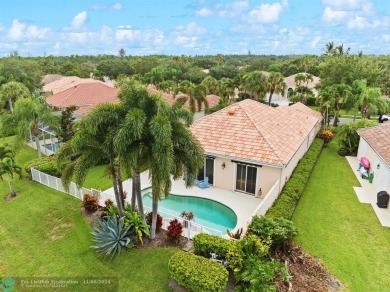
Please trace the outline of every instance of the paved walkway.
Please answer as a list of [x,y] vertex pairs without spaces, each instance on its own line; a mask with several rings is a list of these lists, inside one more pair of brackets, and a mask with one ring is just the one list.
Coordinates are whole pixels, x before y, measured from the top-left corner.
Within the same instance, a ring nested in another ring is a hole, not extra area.
[[352,170],[359,181],[361,186],[359,187],[353,187],[358,198],[359,202],[364,203],[370,204],[374,210],[374,211],[382,226],[390,227],[390,212],[389,208],[383,209],[385,208],[380,208],[376,205],[377,199],[377,194],[373,184],[369,183],[369,181],[365,179],[362,179],[361,175],[359,171],[357,171],[358,164],[358,158],[356,157],[347,156],[346,158],[352,169]]
[[[186,188],[183,180],[180,179],[176,181],[172,181],[171,193],[176,195],[191,196],[210,199],[220,202],[230,208],[236,213],[237,219],[237,224],[233,231],[243,227],[245,228],[250,221],[257,208],[262,201],[262,199],[253,197],[253,196],[237,192],[229,191],[223,189],[212,187],[201,189],[195,186],[190,188]],[[132,193],[132,180],[130,179],[123,182],[123,186],[128,195],[126,201],[130,202]],[[145,172],[141,174],[141,186],[143,190],[151,187],[148,174],[149,173]],[[110,195],[114,195],[113,187],[102,192],[106,193]]]

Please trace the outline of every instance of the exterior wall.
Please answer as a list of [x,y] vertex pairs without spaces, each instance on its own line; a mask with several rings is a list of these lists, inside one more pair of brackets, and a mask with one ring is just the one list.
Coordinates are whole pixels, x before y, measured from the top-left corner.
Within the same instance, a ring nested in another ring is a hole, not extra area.
[[282,169],[273,167],[265,166],[261,167],[258,167],[257,176],[257,193],[260,188],[262,189],[262,194],[265,195],[268,193],[276,181],[279,180],[282,172]]
[[[214,161],[214,186],[223,189],[230,190],[234,190],[233,188],[235,180],[234,176],[235,172],[235,167],[234,163],[232,163],[230,159],[216,157]],[[226,168],[222,169],[222,164],[225,163],[225,167]]]

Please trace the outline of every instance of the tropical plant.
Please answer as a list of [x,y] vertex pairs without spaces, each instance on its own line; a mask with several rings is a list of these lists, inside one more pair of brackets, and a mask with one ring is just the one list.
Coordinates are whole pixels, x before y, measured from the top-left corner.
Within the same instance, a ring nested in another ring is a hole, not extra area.
[[352,95],[351,88],[350,86],[343,84],[334,84],[334,85],[324,88],[320,91],[321,104],[325,104],[327,102],[332,106],[333,106],[335,114],[333,126],[337,126],[339,121],[339,114],[341,107],[341,105],[347,101],[351,96]]
[[254,71],[242,77],[242,86],[245,90],[250,92],[255,95],[257,100],[264,99],[265,95],[267,91],[267,87],[268,83],[267,78],[261,71]]
[[[156,227],[156,232],[158,232],[161,228],[163,224],[163,217],[159,214],[157,214]],[[146,220],[147,224],[151,227],[152,223],[152,214],[153,216],[152,212],[148,212],[146,216]]]
[[223,78],[218,81],[218,94],[223,97],[229,98],[232,96],[234,96],[235,90],[235,84],[233,79],[229,78]]
[[211,76],[206,76],[201,83],[206,89],[207,90],[207,94],[217,94],[218,92],[218,87],[219,85],[217,80]]
[[171,220],[167,229],[167,235],[168,239],[176,243],[177,243],[180,241],[182,234],[183,230],[183,226],[182,225],[177,219],[172,219],[174,220]]
[[150,235],[149,231],[149,227],[147,224],[143,223],[143,219],[138,212],[125,211],[124,213],[125,217],[125,225],[128,226],[133,226],[135,233],[137,236],[138,241],[142,243],[143,245],[143,236],[148,236]]
[[2,107],[1,104],[5,102],[8,102],[8,106],[10,111],[12,112],[14,111],[13,107],[13,103],[20,98],[25,98],[29,97],[30,93],[28,88],[22,83],[14,81],[10,81],[10,82],[3,84],[0,88],[0,108]]
[[124,217],[118,219],[117,216],[111,216],[105,218],[99,222],[99,226],[95,227],[95,231],[90,233],[93,235],[93,241],[97,243],[91,247],[101,254],[106,256],[111,255],[111,259],[118,254],[119,254],[125,249],[130,249],[135,246],[136,240],[135,231],[133,225],[126,226]]
[[369,118],[372,113],[378,114],[376,113],[379,111],[383,113],[388,111],[388,106],[386,102],[382,97],[381,93],[380,88],[367,87],[365,88],[364,88],[360,96],[359,103],[360,109],[361,107],[362,117],[364,119]]
[[285,84],[283,75],[281,73],[277,72],[271,72],[269,76],[267,78],[267,91],[269,92],[268,105],[271,105],[272,97],[274,93],[280,94],[284,95],[285,93],[286,84]]
[[325,143],[328,143],[333,139],[334,135],[330,130],[325,130],[327,129],[323,130],[318,133],[318,137],[322,139]]
[[[133,179],[139,180],[139,174],[141,170],[149,170],[152,185],[153,207],[153,214],[151,232],[151,238],[155,238],[155,233],[158,208],[158,202],[163,195],[168,196],[171,188],[171,174],[174,180],[183,177],[187,186],[192,186],[198,171],[202,166],[204,161],[203,149],[188,128],[192,121],[192,113],[182,108],[183,103],[176,103],[172,106],[169,105],[158,96],[150,96],[144,88],[133,85],[122,89],[120,96],[124,105],[128,111],[123,123],[115,138],[115,146],[118,151],[120,160],[125,169],[133,169]],[[138,204],[143,201],[140,195],[140,181],[137,185],[137,196]]]
[[13,180],[14,176],[15,173],[19,175],[20,178],[22,175],[22,171],[21,167],[16,164],[15,160],[14,151],[7,145],[0,145],[0,178],[2,181],[4,177],[6,178],[10,191],[11,196],[15,196],[16,194],[15,190],[13,188],[11,181]]
[[108,210],[110,207],[114,205],[114,202],[110,199],[106,199],[104,203],[105,204],[105,208]]
[[49,127],[54,130],[57,129],[59,121],[58,117],[54,114],[44,98],[37,93],[32,96],[32,97],[20,99],[15,102],[14,117],[17,124],[16,127],[16,136],[18,145],[25,142],[31,133],[32,137],[35,142],[39,159],[42,159],[39,137],[40,135],[40,126],[44,125]]
[[197,85],[187,80],[183,80],[185,81],[180,82],[179,86],[175,89],[175,94],[178,94],[180,92],[184,94],[185,95],[179,98],[187,101],[188,99],[189,107],[191,112],[194,113],[197,111],[201,111],[202,109],[202,104],[204,105],[205,111],[207,111],[209,106],[208,101],[206,98],[207,92],[207,90],[205,86],[201,85]]
[[88,194],[84,194],[82,204],[84,208],[87,212],[92,213],[98,210],[99,206],[99,201],[97,197]]
[[240,228],[236,230],[237,231],[233,233],[232,231],[227,230],[227,234],[230,238],[237,239],[241,239],[241,237],[243,232],[243,228]]
[[65,142],[70,140],[74,134],[73,124],[75,119],[74,115],[73,117],[73,113],[76,109],[76,106],[71,106],[62,110],[61,113],[60,125],[58,131],[58,137],[61,142]]
[[121,216],[123,215],[124,205],[124,195],[121,174],[121,166],[117,159],[118,154],[115,150],[114,143],[114,137],[118,130],[119,126],[122,122],[126,112],[120,104],[101,104],[96,107],[85,117],[78,121],[77,126],[77,131],[70,141],[61,146],[58,152],[58,161],[67,162],[61,177],[64,187],[68,189],[72,178],[74,178],[77,185],[81,186],[85,180],[88,171],[93,167],[100,164],[108,164],[108,171],[111,178],[119,214]]

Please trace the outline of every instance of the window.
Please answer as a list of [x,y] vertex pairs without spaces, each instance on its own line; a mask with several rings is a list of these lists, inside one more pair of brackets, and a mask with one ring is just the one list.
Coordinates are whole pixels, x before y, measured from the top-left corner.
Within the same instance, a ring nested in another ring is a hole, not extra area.
[[241,164],[237,164],[236,181],[236,190],[237,190],[252,194],[254,195],[256,191],[257,168],[247,165]]
[[199,170],[197,178],[199,180],[204,180],[205,177],[208,177],[209,184],[213,185],[214,169],[214,158],[209,158],[208,156],[205,160],[204,167]]

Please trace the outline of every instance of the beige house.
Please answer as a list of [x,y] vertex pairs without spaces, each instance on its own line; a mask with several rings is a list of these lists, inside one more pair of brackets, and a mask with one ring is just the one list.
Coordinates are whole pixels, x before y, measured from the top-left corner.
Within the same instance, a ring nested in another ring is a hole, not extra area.
[[247,99],[212,114],[199,119],[192,125],[191,130],[201,143],[205,151],[205,167],[200,171],[198,179],[202,179],[207,176],[210,184],[216,187],[228,190],[245,193],[251,195],[267,194],[277,181],[279,193],[285,183],[290,177],[298,162],[308,150],[321,126],[322,115],[300,103],[292,105],[294,106],[273,108],[259,102]]
[[[370,162],[370,171],[374,173],[373,186],[376,193],[383,191],[390,193],[390,122],[388,122],[375,127],[365,128],[359,130],[360,139],[358,151],[358,159],[365,156]],[[374,196],[377,194],[371,194]]]

